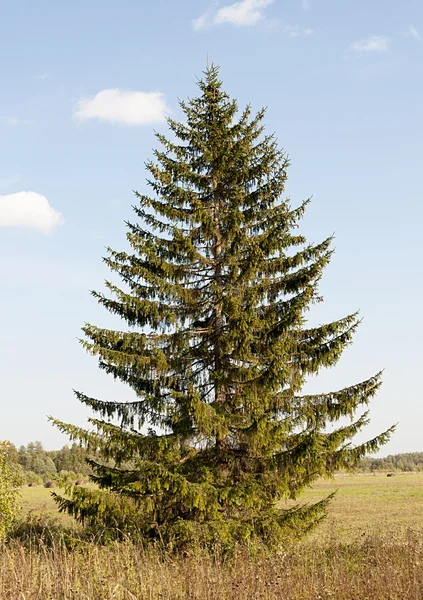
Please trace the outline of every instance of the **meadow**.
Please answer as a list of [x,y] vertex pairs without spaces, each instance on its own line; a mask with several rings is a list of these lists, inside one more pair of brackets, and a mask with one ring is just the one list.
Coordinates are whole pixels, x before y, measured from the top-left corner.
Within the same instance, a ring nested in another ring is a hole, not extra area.
[[[319,481],[301,497],[305,501],[314,501],[337,489],[338,493],[332,503],[327,520],[304,541],[289,544],[278,553],[253,557],[240,553],[230,558],[188,556],[176,558],[159,551],[152,551],[128,542],[104,546],[88,543],[69,550],[59,540],[31,547],[15,539],[0,550],[0,598],[6,600],[141,600],[224,599],[249,600],[254,598],[298,600],[421,600],[423,596],[423,473],[399,473],[389,479],[386,474],[368,475],[338,475],[335,480]],[[41,486],[22,489],[23,511],[35,518],[46,515],[67,525],[72,521],[58,513],[49,491]]]

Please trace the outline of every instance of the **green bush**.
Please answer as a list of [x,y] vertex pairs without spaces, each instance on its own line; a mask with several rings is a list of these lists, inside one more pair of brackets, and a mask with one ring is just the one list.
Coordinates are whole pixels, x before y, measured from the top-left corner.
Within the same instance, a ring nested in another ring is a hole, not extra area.
[[9,447],[7,442],[0,442],[0,539],[9,530],[16,518],[19,511],[19,505],[18,500],[19,496],[18,489],[23,483],[22,475],[19,470],[13,468],[7,459]]
[[72,471],[62,470],[58,473],[58,474],[56,478],[57,483],[59,487],[63,487],[76,481],[78,477],[77,474]]
[[25,483],[32,486],[41,485],[43,484],[43,480],[41,476],[36,473],[32,471],[28,471],[24,473],[25,481]]

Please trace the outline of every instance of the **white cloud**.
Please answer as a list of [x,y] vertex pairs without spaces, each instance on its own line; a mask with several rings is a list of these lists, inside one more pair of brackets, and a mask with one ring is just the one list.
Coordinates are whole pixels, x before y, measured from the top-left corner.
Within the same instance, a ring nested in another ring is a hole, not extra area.
[[84,121],[90,119],[97,119],[110,122],[114,124],[119,123],[130,125],[142,125],[165,120],[166,116],[171,112],[165,101],[164,96],[161,92],[146,92],[125,90],[115,89],[106,89],[89,98],[81,99],[76,105],[73,112],[75,120]]
[[302,6],[304,10],[309,10],[310,8],[310,0],[302,0]]
[[284,27],[284,31],[289,37],[308,36],[312,34],[313,32],[312,28],[307,28],[296,25],[285,25]]
[[44,81],[48,78],[49,74],[46,72],[44,72],[42,73],[35,74],[31,77],[34,79],[40,81]]
[[413,37],[417,40],[421,40],[422,38],[421,34],[420,34],[414,26],[410,25],[407,31],[402,34],[406,36],[407,37]]
[[45,196],[32,191],[24,192],[20,192],[4,195],[0,195],[0,227],[28,227],[38,229],[48,235],[57,227],[65,223],[62,215],[53,209]]
[[9,118],[5,119],[5,122],[9,125],[30,125],[34,124],[34,121],[32,120],[21,119],[14,117]]
[[349,47],[350,50],[357,53],[374,52],[382,52],[387,51],[390,43],[390,38],[383,36],[370,36],[369,38],[351,43]]
[[265,19],[264,9],[275,1],[273,0],[241,0],[241,1],[221,8],[213,7],[205,13],[193,21],[193,27],[196,31],[208,28],[214,25],[229,23],[239,27],[246,26],[250,26],[254,25],[261,20]]
[[209,28],[213,22],[214,11],[209,9],[208,11],[199,17],[193,20],[192,22],[193,30],[198,31]]

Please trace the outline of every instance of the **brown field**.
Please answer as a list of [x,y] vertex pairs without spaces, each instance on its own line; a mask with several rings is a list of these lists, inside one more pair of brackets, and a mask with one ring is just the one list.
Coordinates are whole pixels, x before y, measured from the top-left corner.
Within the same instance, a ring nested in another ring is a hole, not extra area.
[[[25,547],[19,542],[11,542],[0,550],[0,600],[150,600],[154,599],[173,600],[269,599],[299,600],[423,600],[423,474],[398,474],[390,479],[380,473],[376,477],[365,475],[339,476],[333,481],[321,481],[304,494],[304,500],[313,501],[336,489],[340,490],[331,507],[327,521],[305,541],[283,548],[277,555],[252,557],[239,555],[223,561],[202,557],[171,558],[159,552],[150,552],[129,543],[101,547],[94,544],[80,545],[74,550],[67,550],[58,542],[51,546]],[[54,515],[56,510],[45,488],[26,488],[22,493],[25,510],[37,514],[47,511]]]

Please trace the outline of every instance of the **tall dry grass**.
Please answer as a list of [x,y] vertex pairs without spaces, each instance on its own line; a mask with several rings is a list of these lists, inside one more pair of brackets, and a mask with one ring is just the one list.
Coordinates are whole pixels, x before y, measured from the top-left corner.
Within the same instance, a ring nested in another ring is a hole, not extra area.
[[251,557],[241,554],[226,560],[219,560],[208,557],[172,557],[156,551],[149,551],[130,543],[114,544],[106,547],[93,544],[80,545],[71,550],[60,542],[31,544],[12,541],[0,548],[0,600],[183,600],[250,600],[254,599],[313,600],[423,600],[423,531],[410,531],[398,535],[374,534],[345,544],[334,537],[310,540],[288,547],[278,555]]

